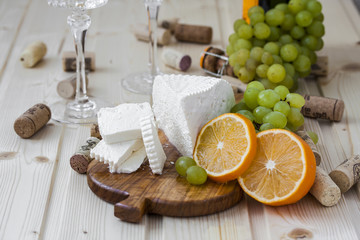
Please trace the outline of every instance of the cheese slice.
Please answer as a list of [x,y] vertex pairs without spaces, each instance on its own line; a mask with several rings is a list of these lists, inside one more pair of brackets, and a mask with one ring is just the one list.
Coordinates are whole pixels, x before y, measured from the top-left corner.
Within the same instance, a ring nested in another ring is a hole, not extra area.
[[144,146],[142,139],[135,139],[137,140],[132,140],[119,143],[110,144],[106,144],[104,140],[102,140],[90,151],[90,156],[101,162],[108,163],[110,172],[115,172],[114,166],[122,164],[125,160],[129,158],[133,152],[138,150]]
[[114,169],[113,170],[118,173],[130,173],[134,172],[141,166],[144,161],[145,157],[146,159],[146,154],[145,147],[141,147],[140,149],[132,153],[132,155],[122,163],[114,165]]
[[153,88],[153,109],[158,125],[164,132],[170,141],[179,151],[183,156],[192,156],[196,138],[202,126],[212,119],[222,114],[230,111],[231,107],[235,104],[235,100],[232,88],[230,84],[224,80],[218,78],[199,76],[175,75],[160,75],[155,78]]
[[99,130],[102,137],[104,141],[108,144],[116,143],[125,141],[134,140],[142,137],[141,132],[140,126],[139,122],[141,117],[152,113],[151,107],[149,103],[148,102],[137,104],[133,103],[121,104],[116,107],[112,108],[101,108],[98,113],[98,120]]

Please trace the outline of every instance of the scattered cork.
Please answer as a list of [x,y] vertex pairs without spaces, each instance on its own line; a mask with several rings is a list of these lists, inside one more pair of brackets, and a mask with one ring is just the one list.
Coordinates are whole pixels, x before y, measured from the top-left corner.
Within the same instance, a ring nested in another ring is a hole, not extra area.
[[341,190],[342,194],[348,191],[353,185],[359,181],[360,177],[360,155],[355,155],[347,159],[336,168],[335,170],[331,171],[329,175]]
[[328,56],[320,56],[317,58],[317,62],[311,66],[311,70],[310,75],[314,76],[315,77],[326,77],[328,74]]
[[[58,95],[66,99],[74,98],[76,91],[76,75],[73,75],[59,82],[57,86],[57,91]],[[86,74],[86,86],[88,86],[88,78]],[[82,88],[81,86],[80,91]]]
[[191,65],[191,57],[188,55],[170,48],[165,48],[162,53],[161,58],[164,64],[171,67],[181,71],[185,71],[189,69]]
[[179,41],[197,43],[203,44],[207,44],[211,43],[212,39],[212,28],[208,26],[191,25],[185,24],[177,24],[175,28],[175,38]]
[[[135,24],[133,27],[133,31],[134,33],[136,38],[141,41],[150,42],[149,33],[149,29],[147,25],[143,24]],[[162,28],[157,28],[157,45],[169,45],[171,40],[171,34],[170,30]]]
[[200,67],[207,71],[211,73],[225,75],[235,77],[235,76],[233,72],[233,68],[228,64],[228,57],[226,56],[224,51],[218,48],[215,48],[210,46],[204,50],[205,53],[201,56]]
[[172,33],[170,34],[174,34],[177,23],[178,25],[179,19],[180,18],[170,18],[172,19],[168,19],[160,21],[159,22],[159,26],[165,29],[167,29]]
[[310,192],[322,205],[330,207],[334,205],[339,201],[341,197],[341,193],[340,189],[329,176],[324,170],[319,167],[316,167],[316,176],[315,181],[311,189],[310,188]]
[[304,116],[312,118],[316,118],[325,119],[332,121],[341,121],[343,115],[344,109],[344,103],[342,100],[317,96],[314,96],[304,95],[305,101],[305,105],[302,107],[301,112]]
[[[62,55],[62,62],[63,70],[69,72],[76,72],[76,56],[75,52],[69,51],[64,51]],[[95,53],[93,52],[85,52],[85,70],[88,71],[95,71]]]
[[90,150],[96,146],[100,140],[95,137],[91,137],[86,140],[86,141],[84,145],[80,146],[79,150],[70,158],[70,164],[72,168],[73,169],[77,172],[81,174],[83,174],[87,172],[87,168],[89,164],[89,163],[94,159],[90,157]]
[[14,129],[17,134],[18,135],[22,138],[29,138],[35,134],[38,131],[50,120],[51,116],[51,112],[49,107],[44,104],[36,104],[28,110],[15,120],[14,125]]
[[47,50],[46,44],[40,41],[36,41],[27,46],[20,56],[20,62],[21,60],[23,66],[27,68],[31,68],[35,66],[46,54]]
[[91,127],[90,135],[91,137],[95,137],[101,140],[102,138],[101,134],[100,133],[98,124],[93,124]]
[[316,162],[316,166],[319,166],[321,162],[321,155],[317,149],[316,145],[314,143],[311,138],[306,131],[297,131],[296,134],[300,136],[310,147],[315,157]]

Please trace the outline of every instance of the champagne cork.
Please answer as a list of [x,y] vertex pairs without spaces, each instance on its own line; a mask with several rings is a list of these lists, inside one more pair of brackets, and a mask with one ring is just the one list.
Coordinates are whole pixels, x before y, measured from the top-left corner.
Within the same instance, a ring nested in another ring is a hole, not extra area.
[[91,126],[91,130],[90,133],[91,137],[95,137],[101,140],[102,138],[101,134],[100,133],[98,124],[94,124]]
[[167,48],[163,50],[161,57],[162,60],[165,65],[172,67],[178,70],[185,71],[191,66],[191,57],[188,55],[182,53],[173,49]]
[[[133,31],[137,39],[143,41],[148,42],[150,41],[149,36],[149,30],[147,25],[143,24],[135,24],[137,25],[133,26]],[[157,44],[160,45],[169,45],[171,40],[171,34],[170,30],[162,28],[157,28]]]
[[[62,62],[63,70],[69,72],[76,72],[76,53],[71,51],[64,51],[62,55]],[[95,53],[93,52],[85,52],[85,70],[88,71],[94,71],[95,69]]]
[[313,152],[313,153],[315,157],[316,162],[316,166],[319,166],[321,162],[321,155],[317,149],[316,145],[314,143],[311,138],[306,131],[297,131],[296,133],[308,144]]
[[[234,75],[232,67],[227,63],[227,58],[224,51],[218,48],[215,48],[210,46],[203,51],[205,52],[201,57],[200,63],[200,67],[212,73],[219,74],[220,74],[221,69],[224,68],[222,75],[226,75],[234,77],[236,75]],[[205,54],[210,53],[214,54],[219,55],[219,57],[208,54]],[[220,58],[221,57],[225,58],[224,59]]]
[[342,194],[348,191],[353,185],[359,181],[360,177],[360,155],[355,155],[347,159],[334,170],[329,173],[331,174],[329,174],[332,179],[337,185],[341,190]]
[[94,159],[90,157],[90,150],[96,146],[99,142],[100,141],[99,139],[94,137],[89,137],[86,141],[79,149],[70,159],[70,164],[72,168],[73,169],[77,172],[81,174],[85,173],[87,172],[87,168],[89,164],[89,163]]
[[340,200],[341,196],[341,192],[339,188],[333,181],[325,171],[319,167],[317,167],[316,170],[316,177],[313,185],[311,189],[310,188],[310,193],[323,205],[329,207],[335,205]]
[[173,18],[169,19],[163,20],[159,22],[159,26],[165,29],[167,29],[172,33],[170,34],[174,34],[177,23],[178,25],[179,18]]
[[212,28],[207,26],[192,25],[184,24],[177,24],[175,30],[175,38],[179,41],[197,43],[203,44],[207,44],[211,43],[212,39]]
[[[73,75],[68,78],[63,80],[58,83],[57,87],[57,91],[58,95],[66,99],[69,99],[74,97],[76,92],[76,75]],[[86,74],[86,86],[88,86],[88,78]],[[82,88],[83,87],[79,88],[82,89]]]
[[27,46],[20,56],[20,62],[21,60],[23,66],[27,68],[31,68],[35,66],[46,54],[47,50],[46,44],[40,41],[36,41]]
[[343,115],[344,109],[344,103],[342,100],[317,96],[314,96],[304,95],[305,101],[305,105],[302,107],[301,112],[304,116],[312,118],[317,118],[326,119],[332,121],[341,121]]
[[22,138],[29,138],[35,134],[38,131],[50,120],[51,116],[51,112],[49,107],[44,104],[36,104],[28,110],[15,120],[14,125],[14,129],[17,134],[18,135]]

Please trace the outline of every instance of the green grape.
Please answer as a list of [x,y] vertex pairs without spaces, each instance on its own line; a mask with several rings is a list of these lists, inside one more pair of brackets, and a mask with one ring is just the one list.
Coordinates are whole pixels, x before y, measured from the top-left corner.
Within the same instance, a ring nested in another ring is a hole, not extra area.
[[257,81],[254,81],[250,82],[247,86],[247,88],[255,88],[261,90],[259,91],[265,90],[265,88],[263,84],[261,82]]
[[236,74],[234,75],[238,77],[239,73],[241,67],[240,64],[236,63],[234,67],[233,65],[233,73]]
[[[304,121],[304,118],[302,114],[301,113],[299,108],[295,108],[291,107],[289,113],[287,117],[288,118],[288,122],[295,128],[297,128],[303,125]],[[293,129],[288,126],[291,130]]]
[[270,66],[267,72],[267,76],[270,81],[274,83],[278,83],[284,80],[284,79],[286,75],[286,71],[284,67],[280,64],[274,64]]
[[245,110],[241,110],[236,113],[238,113],[244,116],[250,120],[252,123],[255,119],[252,113],[250,112],[252,111]]
[[274,89],[277,85],[277,84],[270,81],[266,78],[261,78],[263,79],[258,80],[264,85],[265,89]]
[[311,67],[311,62],[309,58],[307,56],[303,55],[299,55],[297,59],[295,60],[293,64],[295,68],[296,71],[303,72],[308,71]]
[[277,102],[274,106],[274,111],[283,113],[286,117],[290,111],[290,107],[288,103],[284,101],[279,101],[281,102]]
[[304,106],[305,104],[305,100],[303,96],[297,93],[289,93],[286,97],[286,101],[291,105],[289,106],[296,108],[300,108]]
[[271,33],[270,31],[270,35],[267,39],[267,41],[271,41],[273,42],[278,40],[281,35],[281,30],[277,27],[271,26],[270,29]]
[[258,23],[263,22],[264,22],[265,18],[264,14],[259,12],[255,12],[257,13],[253,13],[250,18],[250,24],[253,26]]
[[192,158],[183,156],[183,157],[178,158],[175,164],[176,171],[177,171],[179,175],[184,176],[186,176],[186,172],[189,167],[192,166],[196,166],[196,163]]
[[263,91],[262,91],[258,94],[257,101],[259,105],[265,107],[269,108],[273,108],[276,103],[280,101],[280,97],[274,90],[268,89]]
[[232,33],[229,37],[228,40],[231,45],[234,45],[239,38],[237,34],[236,33]]
[[289,89],[291,89],[294,85],[294,81],[292,77],[288,74],[286,74],[285,79],[277,84],[282,85],[288,88]]
[[244,39],[248,40],[248,39],[252,38],[253,34],[253,30],[251,26],[247,24],[242,24],[244,25],[241,25],[238,29],[236,33],[237,33],[238,37]]
[[307,47],[301,47],[301,54],[305,55],[306,56],[310,59],[311,64],[312,64],[316,63],[317,59],[317,56],[314,51],[309,50]]
[[235,113],[241,110],[247,110],[251,111],[251,110],[246,104],[244,99],[242,99],[239,103],[233,106],[230,111],[231,113]]
[[229,56],[234,53],[234,50],[231,44],[229,44],[226,48],[226,52],[228,56]]
[[289,13],[287,14],[285,14],[284,20],[282,24],[281,23],[281,28],[284,30],[288,31],[292,29],[295,25],[295,19],[293,15]]
[[269,26],[267,24],[260,22],[262,23],[257,23],[254,27],[254,31],[253,33],[256,38],[261,39],[267,39],[270,35],[271,32]]
[[251,58],[257,61],[257,62],[261,62],[261,58],[263,54],[264,51],[263,48],[259,47],[253,47],[250,52],[250,58]]
[[268,52],[274,55],[278,55],[279,53],[279,46],[274,42],[269,42],[265,44],[264,47],[264,51]]
[[311,0],[313,1],[309,1],[306,6],[307,10],[315,17],[316,17],[321,13],[322,7],[321,3],[315,0]]
[[231,66],[235,66],[235,64],[240,64],[238,65],[244,66],[246,62],[250,55],[250,51],[247,49],[240,49],[240,50],[230,55],[229,60],[229,62]]
[[282,43],[278,41],[278,42],[275,43],[277,44],[279,48],[281,48],[283,44]]
[[287,87],[283,85],[278,85],[280,86],[277,86],[274,90],[280,97],[281,100],[285,100],[287,95],[289,94],[289,91]]
[[195,185],[199,185],[204,184],[207,180],[207,175],[206,171],[202,168],[198,166],[192,166],[188,168],[186,172],[186,178],[189,183]]
[[288,119],[288,122],[285,128],[285,129],[289,131],[296,132],[297,131],[299,127],[294,127],[289,121]]
[[295,69],[293,65],[289,63],[284,63],[283,65],[286,71],[286,73],[292,77],[295,75]]
[[265,64],[263,64],[259,65],[256,69],[256,74],[261,78],[266,78],[267,76],[267,72],[269,68],[269,66]]
[[245,91],[244,95],[244,99],[247,106],[251,109],[257,108],[258,104],[257,100],[259,93],[262,91],[257,88],[247,88]]
[[285,13],[289,12],[288,8],[288,4],[284,3],[280,3],[276,5],[275,8],[276,9],[283,11]]
[[288,34],[286,34],[282,35],[279,39],[279,42],[283,45],[288,44],[293,42],[293,41],[292,37]]
[[309,11],[305,10],[303,10],[296,14],[295,20],[298,25],[302,27],[306,27],[310,25],[311,24],[313,20],[313,16],[312,15]]
[[283,64],[282,58],[280,56],[276,55],[272,55],[274,60],[273,64],[274,63],[275,64]]
[[274,111],[269,113],[264,116],[263,121],[265,123],[269,123],[275,127],[275,128],[279,128],[281,129],[285,127],[287,123],[287,118],[284,114],[280,112]]
[[317,44],[315,50],[316,51],[318,51],[322,49],[324,45],[324,43],[322,39],[320,38],[318,39],[317,40]]
[[237,30],[241,25],[246,24],[247,24],[245,20],[243,19],[237,19],[234,23],[233,28],[236,33],[237,31]]
[[273,111],[269,108],[263,107],[264,106],[259,106],[257,107],[253,110],[253,115],[256,123],[261,124],[263,123],[263,117],[267,114]]
[[322,22],[318,21],[313,21],[311,25],[306,28],[307,33],[314,36],[314,37],[321,38],[325,33],[325,28]]
[[301,72],[297,72],[299,73],[299,77],[301,78],[305,78],[306,77],[311,73],[311,69],[307,70],[309,71]]
[[297,71],[293,78],[292,81],[293,79],[293,86],[290,88],[289,89],[290,92],[296,92],[296,91],[298,88],[298,76],[299,78]]
[[274,129],[275,127],[270,123],[263,123],[260,127],[260,129],[258,130],[263,131],[271,129]]
[[301,48],[300,44],[296,41],[292,42],[291,45],[293,45],[297,50],[299,54],[301,52]]
[[255,72],[258,65],[257,61],[254,59],[250,58],[246,61],[245,66],[245,67],[248,71],[252,72]]
[[245,68],[246,67],[241,67],[238,74],[238,77],[242,82],[247,83],[253,80],[255,76],[255,71],[250,71]]
[[293,27],[290,32],[291,37],[295,39],[300,39],[305,36],[305,32],[304,28],[301,27],[296,25],[296,26]]
[[280,50],[280,55],[284,61],[288,62],[292,62],[293,61],[297,58],[298,54],[297,48],[293,45],[291,44],[287,44],[283,46],[282,46]]
[[285,18],[285,16],[284,12],[278,9],[270,9],[270,10],[266,12],[265,16],[265,20],[269,26],[277,26],[282,24]]
[[320,13],[319,15],[314,18],[314,20],[316,20],[322,22],[324,21],[324,17],[323,13]]
[[311,131],[307,131],[307,133],[314,143],[315,144],[317,144],[318,140],[319,139],[317,134],[316,133]]
[[241,49],[246,49],[250,50],[252,48],[252,44],[249,40],[243,39],[238,39],[235,44],[234,46],[234,50],[239,51]]
[[251,17],[253,13],[259,13],[264,14],[264,9],[262,7],[258,6],[254,6],[250,8],[248,12],[248,17]]
[[291,13],[295,15],[302,10],[305,9],[306,6],[304,4],[302,0],[290,0],[288,4],[288,8]]
[[255,47],[263,47],[265,45],[266,41],[262,39],[253,38],[252,41],[252,45]]
[[273,58],[272,54],[268,52],[264,52],[261,59],[261,62],[267,65],[269,65],[273,64],[274,59]]

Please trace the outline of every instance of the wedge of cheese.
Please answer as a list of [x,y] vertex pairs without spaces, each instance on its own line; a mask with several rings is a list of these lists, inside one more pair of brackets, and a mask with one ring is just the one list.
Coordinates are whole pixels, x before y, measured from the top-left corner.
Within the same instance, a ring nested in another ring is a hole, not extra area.
[[131,173],[136,171],[142,164],[143,163],[146,156],[146,154],[145,147],[143,147],[138,150],[132,153],[132,155],[122,163],[114,165],[114,166],[113,170],[118,173]]
[[141,133],[140,124],[139,125],[140,118],[149,114],[152,113],[151,107],[149,103],[146,102],[138,104],[133,103],[121,104],[116,107],[110,108],[101,108],[98,113],[98,120],[99,130],[102,137],[104,141],[108,144],[116,143],[125,141],[134,140],[142,137]]
[[196,138],[202,126],[212,119],[224,113],[229,112],[231,108],[235,103],[235,99],[231,85],[224,80],[217,78],[198,76],[176,75],[160,75],[155,78],[153,89],[153,109],[158,125],[164,132],[170,141],[179,151],[183,156],[192,156]]

